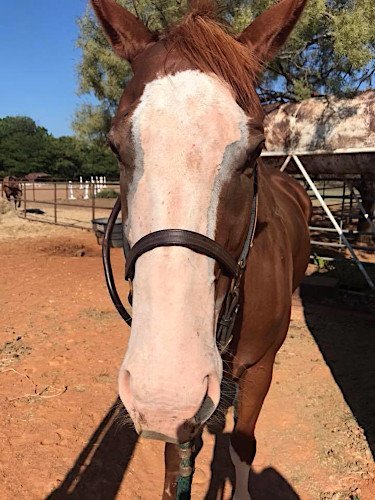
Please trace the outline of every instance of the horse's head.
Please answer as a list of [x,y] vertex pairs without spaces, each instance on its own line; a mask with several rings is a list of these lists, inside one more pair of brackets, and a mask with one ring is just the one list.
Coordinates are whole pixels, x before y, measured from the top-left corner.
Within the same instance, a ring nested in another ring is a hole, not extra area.
[[[112,0],[92,0],[93,7],[116,53],[131,63],[134,75],[124,91],[109,136],[110,145],[119,159],[124,232],[131,247],[147,234],[164,229],[182,229],[196,232],[215,240],[234,257],[238,257],[247,234],[252,194],[252,172],[263,143],[262,112],[254,89],[260,65],[266,63],[286,39],[303,8],[304,0],[284,0],[261,15],[241,34],[234,39],[214,19],[212,2],[205,0],[191,2],[191,11],[182,23],[163,34],[153,34],[135,17]],[[199,414],[202,422],[212,414],[219,401],[222,364],[215,340],[216,323],[229,283],[213,259],[183,247],[158,247],[144,254],[137,260],[133,286],[133,324],[127,352],[119,376],[120,395],[138,431],[150,435],[163,435],[166,439],[184,441],[190,438],[197,422],[193,418],[204,402],[209,402]]]

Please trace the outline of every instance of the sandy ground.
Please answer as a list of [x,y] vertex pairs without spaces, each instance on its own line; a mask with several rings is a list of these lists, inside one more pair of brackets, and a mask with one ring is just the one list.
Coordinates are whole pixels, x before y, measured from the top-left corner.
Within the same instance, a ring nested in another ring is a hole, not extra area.
[[[100,249],[91,233],[22,221],[9,214],[0,215],[0,251],[2,266],[0,274],[0,443],[0,500],[51,498],[55,499],[148,500],[160,498],[163,476],[163,444],[158,442],[138,440],[133,431],[121,423],[121,412],[117,408],[116,378],[130,332],[115,312],[106,291],[100,259]],[[257,426],[258,451],[250,479],[250,490],[255,500],[294,499],[372,500],[375,496],[374,467],[369,443],[375,450],[374,325],[372,317],[328,300],[318,302],[303,288],[295,297],[289,334],[275,364],[274,380]],[[197,460],[193,491],[193,499],[230,498],[233,471],[228,454],[228,441],[231,419],[230,411],[226,431],[215,436],[205,431],[203,448]],[[114,250],[114,267],[120,283],[123,275],[121,250]],[[120,285],[121,293],[126,296],[125,285]]]

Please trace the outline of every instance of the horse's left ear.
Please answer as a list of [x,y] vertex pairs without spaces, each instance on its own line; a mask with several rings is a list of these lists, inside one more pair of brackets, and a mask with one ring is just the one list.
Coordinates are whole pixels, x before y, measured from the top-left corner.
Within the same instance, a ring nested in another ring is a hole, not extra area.
[[277,4],[270,7],[255,19],[241,34],[237,36],[237,40],[250,47],[261,63],[266,63],[270,61],[284,44],[299,18],[305,6],[307,0],[280,0]]

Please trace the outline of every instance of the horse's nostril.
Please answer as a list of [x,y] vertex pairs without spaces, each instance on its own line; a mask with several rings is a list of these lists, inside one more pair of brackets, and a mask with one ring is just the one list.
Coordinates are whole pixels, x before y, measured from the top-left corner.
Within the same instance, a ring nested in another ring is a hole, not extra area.
[[201,424],[205,422],[212,414],[215,410],[216,406],[208,394],[207,393],[200,407],[193,418],[193,419],[197,424]]
[[131,407],[132,397],[130,387],[130,374],[128,370],[123,370],[121,369],[119,373],[118,383],[119,385],[119,391],[120,397],[124,405],[130,413]]
[[192,420],[194,422],[197,424],[202,424],[208,420],[215,410],[218,403],[220,399],[220,384],[216,376],[212,375],[206,376],[207,384],[207,389],[206,394],[202,402],[200,407],[194,416]]
[[121,370],[119,376],[119,380],[122,384],[124,388],[124,389],[129,390],[130,382],[130,372],[127,370]]

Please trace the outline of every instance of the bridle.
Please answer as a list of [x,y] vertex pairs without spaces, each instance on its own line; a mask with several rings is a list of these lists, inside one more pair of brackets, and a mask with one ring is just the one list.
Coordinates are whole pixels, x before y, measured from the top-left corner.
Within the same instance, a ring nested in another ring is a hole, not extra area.
[[[228,291],[217,323],[216,340],[220,353],[224,352],[232,340],[234,326],[240,307],[240,287],[248,255],[254,239],[257,221],[258,203],[258,176],[257,165],[254,166],[253,177],[254,193],[251,208],[249,225],[247,235],[240,255],[237,260],[223,247],[207,236],[191,231],[179,229],[170,229],[155,231],[143,237],[131,247],[125,236],[123,247],[126,261],[125,278],[131,284],[134,277],[136,262],[140,256],[156,248],[174,246],[184,247],[214,259],[219,265],[224,275],[231,277],[232,281]],[[107,287],[112,300],[117,310],[126,323],[131,326],[132,318],[125,308],[117,292],[114,280],[110,255],[112,233],[117,217],[121,210],[121,199],[119,195],[109,217],[102,244],[102,257]],[[132,301],[132,291],[128,298],[130,305]]]

